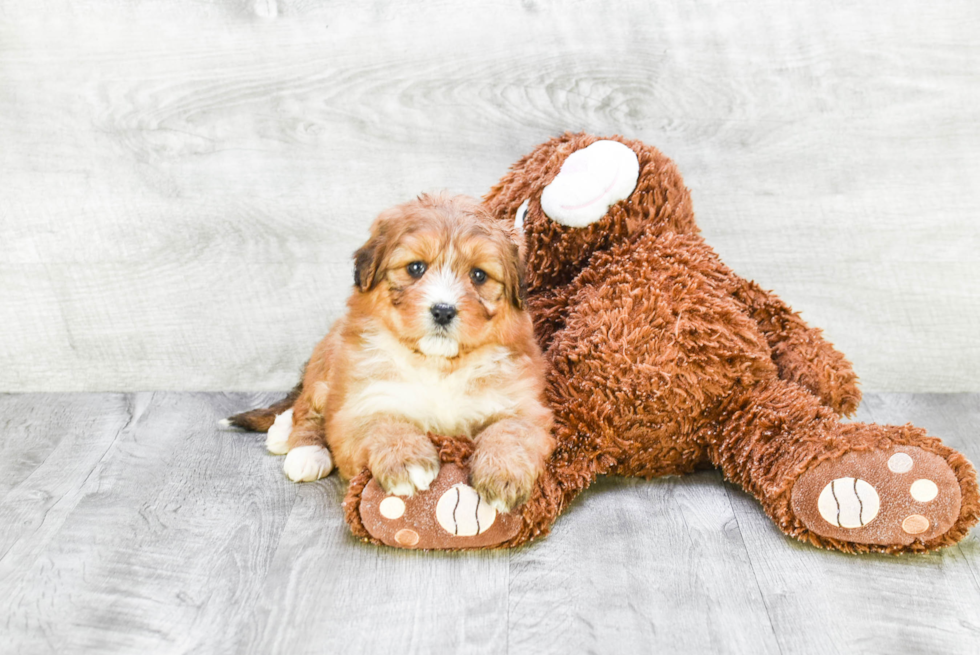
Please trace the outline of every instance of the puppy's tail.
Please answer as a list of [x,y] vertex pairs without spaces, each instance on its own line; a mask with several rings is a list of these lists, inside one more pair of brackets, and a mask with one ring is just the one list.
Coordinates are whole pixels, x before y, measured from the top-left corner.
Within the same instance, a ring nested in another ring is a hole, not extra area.
[[286,397],[267,408],[250,410],[224,419],[221,423],[227,426],[233,426],[256,432],[267,432],[274,422],[277,416],[290,409],[301,394],[303,389],[302,379],[289,393]]

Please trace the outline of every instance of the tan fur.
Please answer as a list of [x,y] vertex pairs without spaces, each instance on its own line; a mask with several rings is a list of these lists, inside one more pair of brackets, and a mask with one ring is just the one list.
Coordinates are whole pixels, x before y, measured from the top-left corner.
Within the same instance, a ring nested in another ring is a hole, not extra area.
[[[408,494],[426,488],[440,466],[438,455],[426,433],[462,436],[475,440],[473,484],[485,499],[506,510],[526,499],[552,450],[551,413],[543,402],[545,363],[533,335],[531,318],[523,309],[521,264],[516,243],[508,228],[490,218],[476,201],[463,197],[425,196],[382,213],[372,226],[370,239],[355,257],[355,290],[348,302],[348,310],[316,348],[306,368],[300,397],[296,400],[289,448],[327,444],[341,473],[348,479],[368,467],[386,490]],[[427,317],[434,293],[444,293],[454,292],[458,311],[450,337],[435,337]],[[420,260],[429,267],[420,279],[413,279],[405,267]],[[487,282],[477,285],[469,277],[475,267],[487,272]],[[455,350],[452,356],[432,355],[431,349]]]

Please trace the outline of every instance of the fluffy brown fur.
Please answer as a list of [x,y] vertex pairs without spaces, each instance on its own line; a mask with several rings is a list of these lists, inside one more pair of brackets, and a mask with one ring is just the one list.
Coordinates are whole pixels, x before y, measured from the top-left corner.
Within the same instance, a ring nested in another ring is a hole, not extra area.
[[[342,475],[350,478],[367,468],[387,492],[407,496],[426,489],[440,468],[439,454],[426,434],[432,432],[473,440],[474,448],[470,460],[471,482],[484,499],[504,512],[526,500],[555,443],[551,435],[551,413],[543,401],[545,363],[534,339],[531,318],[524,308],[523,268],[512,229],[492,219],[476,201],[460,196],[426,195],[382,213],[373,224],[369,241],[355,253],[355,290],[348,300],[348,310],[315,349],[293,402],[288,399],[265,411],[260,410],[230,418],[233,424],[268,430],[271,415],[293,408],[285,470],[293,480],[307,479],[311,469],[317,478],[329,472],[326,445]],[[437,323],[436,307],[444,307],[453,314],[444,325]],[[322,465],[306,466],[310,456]]]

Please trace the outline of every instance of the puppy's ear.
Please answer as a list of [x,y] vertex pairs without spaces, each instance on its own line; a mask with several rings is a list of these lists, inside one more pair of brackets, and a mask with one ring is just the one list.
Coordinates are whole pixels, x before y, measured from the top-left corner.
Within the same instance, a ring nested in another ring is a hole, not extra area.
[[526,260],[526,239],[523,226],[523,219],[527,213],[527,209],[522,204],[522,208],[517,211],[523,211],[522,222],[518,225],[516,221],[513,223],[509,222],[505,223],[510,240],[517,245],[519,258],[522,265]]
[[508,239],[504,249],[503,257],[504,271],[504,278],[503,282],[508,300],[513,306],[520,310],[525,308],[527,293],[524,265],[522,253],[513,239]]
[[386,239],[383,233],[379,233],[372,236],[367,243],[357,250],[354,256],[354,283],[360,292],[366,292],[371,290],[380,282],[384,275],[382,264],[386,249]]

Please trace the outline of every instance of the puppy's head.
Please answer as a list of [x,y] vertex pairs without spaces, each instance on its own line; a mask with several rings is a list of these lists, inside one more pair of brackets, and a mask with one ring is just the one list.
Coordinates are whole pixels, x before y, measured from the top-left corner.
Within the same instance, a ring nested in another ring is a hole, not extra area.
[[416,199],[383,212],[372,225],[370,240],[355,253],[355,292],[351,306],[363,316],[373,318],[408,347],[427,356],[450,358],[484,345],[509,341],[529,323],[524,313],[523,270],[514,230],[491,217],[476,200],[463,196],[423,195]]

